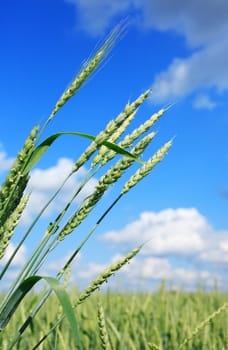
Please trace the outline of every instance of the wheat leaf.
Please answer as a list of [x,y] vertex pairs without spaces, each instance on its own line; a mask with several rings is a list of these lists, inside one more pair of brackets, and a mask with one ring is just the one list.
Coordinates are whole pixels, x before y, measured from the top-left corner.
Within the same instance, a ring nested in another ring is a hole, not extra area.
[[[70,135],[77,136],[89,139],[93,141],[97,138],[96,137],[89,134],[87,134],[79,132],[60,132],[55,134],[54,134],[49,137],[42,142],[41,144],[36,147],[31,156],[23,172],[24,175],[28,173],[38,162],[53,143],[60,137],[64,135]],[[132,158],[140,163],[144,163],[142,161],[129,152],[115,144],[108,141],[104,141],[102,144],[109,148],[117,153],[124,155],[124,156]]]
[[[7,325],[20,303],[29,291],[33,288],[35,284],[41,280],[45,280],[56,295],[63,309],[65,315],[69,323],[72,330],[72,333],[75,337],[77,343],[81,348],[77,323],[72,305],[69,296],[64,287],[56,278],[44,276],[31,276],[23,281],[9,299],[0,316],[0,330],[2,331]],[[19,332],[23,332],[21,329]]]

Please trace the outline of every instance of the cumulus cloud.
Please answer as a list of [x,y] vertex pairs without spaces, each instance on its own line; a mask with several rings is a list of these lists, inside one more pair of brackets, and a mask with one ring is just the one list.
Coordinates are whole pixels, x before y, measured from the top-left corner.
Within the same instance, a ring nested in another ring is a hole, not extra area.
[[117,16],[129,14],[137,19],[136,23],[140,26],[149,28],[153,28],[164,31],[169,30],[174,30],[180,34],[185,35],[189,43],[194,46],[211,42],[211,40],[217,40],[218,35],[222,35],[226,33],[227,23],[227,18],[226,14],[228,10],[228,5],[226,0],[222,0],[218,2],[211,0],[193,1],[186,3],[180,0],[175,0],[171,3],[166,0],[118,0],[111,2],[108,0],[65,0],[67,2],[75,5],[78,14],[77,18],[82,29],[93,35],[100,34],[109,26],[111,20]]
[[[36,169],[31,172],[31,177],[28,186],[28,192],[32,191],[31,192],[31,196],[28,205],[23,214],[22,219],[22,223],[26,224],[30,222],[34,216],[36,214],[40,211],[50,198],[50,197],[59,187],[65,179],[72,169],[74,162],[70,159],[66,158],[62,158],[58,160],[56,165],[47,169]],[[51,204],[45,212],[44,215],[49,216],[56,211],[62,209],[64,204],[66,204],[69,200],[85,175],[87,170],[83,167],[68,180],[61,192]],[[95,179],[91,179],[77,198],[79,201],[90,193],[95,186],[97,182]]]
[[227,268],[228,260],[227,258],[228,244],[227,238],[228,232],[217,232],[195,208],[188,209],[182,208],[177,209],[168,209],[158,212],[143,212],[138,219],[126,225],[123,229],[110,231],[102,235],[101,239],[114,245],[119,246],[124,244],[128,246],[139,244],[143,241],[147,243],[143,249],[142,254],[150,256],[155,256],[178,257],[184,259],[189,259],[196,264],[206,262],[220,264],[220,268],[224,269]]
[[226,0],[223,0],[216,2],[212,0],[203,0],[199,1],[195,0],[185,3],[180,0],[175,0],[171,2],[167,0],[163,0],[159,1],[155,0],[131,0],[141,11],[143,13],[142,22],[146,27],[155,28],[162,31],[173,30],[180,34],[185,36],[188,44],[194,47],[204,44],[209,44],[213,41],[217,41],[218,37],[223,37],[227,29],[227,17],[228,5]]
[[135,246],[143,242],[147,242],[143,248],[141,253],[131,262],[130,266],[126,266],[123,271],[125,280],[131,285],[140,278],[147,281],[152,281],[164,279],[171,282],[175,286],[181,285],[185,288],[194,288],[199,282],[208,287],[213,287],[216,279],[221,288],[227,288],[228,250],[228,231],[217,231],[207,222],[206,218],[202,215],[194,208],[180,208],[178,209],[168,209],[158,212],[143,212],[137,220],[129,223],[122,229],[109,231],[101,236],[101,240],[110,244],[118,249],[128,246],[129,247]]
[[186,3],[181,0],[175,0],[171,2],[167,0],[118,0],[113,2],[106,0],[66,0],[67,2],[75,5],[77,16],[77,22],[80,28],[89,34],[94,35],[103,33],[112,23],[113,19],[119,18],[130,14],[132,22],[136,24],[138,29],[155,29],[159,31],[172,31],[185,38],[186,42],[189,47],[198,50],[190,54],[188,58],[175,57],[166,70],[162,72],[155,77],[155,82],[157,82],[156,91],[152,97],[154,102],[163,103],[189,94],[202,87],[210,88],[215,87],[220,91],[228,88],[228,80],[226,72],[226,64],[228,57],[228,47],[226,36],[228,27],[227,20],[228,2],[225,0],[216,1],[212,0],[204,0],[200,1],[194,0]]
[[226,67],[225,63],[228,58],[228,45],[227,40],[222,39],[215,43],[196,52],[189,57],[184,59],[176,58],[165,71],[159,74],[155,78],[155,86],[154,93],[152,97],[153,101],[158,102],[163,102],[172,99],[183,97],[201,88],[208,88],[215,87],[220,92],[221,92],[228,88],[228,77],[224,72],[226,71]]
[[120,231],[109,231],[102,236],[102,240],[117,243],[138,244],[143,241],[148,242],[143,250],[144,254],[166,255],[165,254],[191,255],[202,250],[204,246],[204,235],[212,230],[211,229],[204,218],[198,213],[196,209],[192,208],[193,209],[167,209],[157,213],[153,212],[143,212],[138,220],[133,221]]

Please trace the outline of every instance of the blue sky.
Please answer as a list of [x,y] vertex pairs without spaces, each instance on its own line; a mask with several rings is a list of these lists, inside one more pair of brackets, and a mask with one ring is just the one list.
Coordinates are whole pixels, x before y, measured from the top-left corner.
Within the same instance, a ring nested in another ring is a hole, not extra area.
[[[173,1],[171,7],[169,1],[129,0],[114,1],[100,0],[89,1],[71,0],[25,0],[13,4],[5,2],[2,6],[0,16],[0,38],[1,46],[0,65],[1,117],[0,154],[0,174],[2,182],[11,163],[31,128],[38,122],[47,118],[60,95],[79,70],[84,61],[93,53],[115,24],[127,17],[129,22],[127,32],[117,43],[101,67],[75,97],[64,106],[49,126],[45,136],[61,131],[78,131],[96,134],[123,109],[126,103],[133,100],[150,86],[155,87],[151,97],[139,111],[132,127],[136,127],[161,107],[171,103],[176,103],[159,122],[155,129],[160,131],[150,148],[143,156],[146,160],[166,141],[175,136],[174,144],[167,157],[150,175],[119,202],[82,252],[71,278],[78,283],[89,280],[117,257],[143,241],[151,240],[140,255],[120,275],[120,279],[135,289],[141,280],[148,289],[154,286],[164,277],[175,286],[178,285],[193,289],[199,281],[210,287],[216,278],[221,288],[226,289],[227,283],[228,244],[227,201],[228,185],[227,114],[228,78],[227,72],[228,50],[226,36],[228,28],[227,21],[227,1],[192,1],[188,5],[179,0]],[[57,142],[32,173],[29,187],[33,192],[29,206],[14,240],[16,242],[36,213],[39,207],[57,187],[81,152],[87,145],[87,141],[67,137]],[[46,273],[53,272],[60,266],[61,261],[71,250],[117,194],[121,186],[106,193],[103,206],[97,208],[85,225],[63,243],[63,248],[56,251],[50,262],[46,264]],[[45,228],[65,202],[87,169],[82,169],[67,186],[64,193],[47,213],[46,217],[25,245],[15,262],[15,269],[21,265]],[[97,179],[89,187],[94,188]]]

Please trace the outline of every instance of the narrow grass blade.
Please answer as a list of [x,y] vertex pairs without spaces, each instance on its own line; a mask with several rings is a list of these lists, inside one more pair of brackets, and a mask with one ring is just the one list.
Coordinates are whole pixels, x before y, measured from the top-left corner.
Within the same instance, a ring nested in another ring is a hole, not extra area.
[[49,285],[56,295],[63,309],[65,315],[72,329],[72,333],[75,337],[77,343],[81,348],[77,323],[76,320],[73,308],[71,304],[70,299],[63,285],[56,278],[43,276],[31,276],[22,282],[15,292],[13,294],[8,302],[5,307],[0,316],[0,330],[4,329],[10,320],[20,303],[29,291],[33,288],[35,284],[41,280],[45,280]]
[[58,279],[51,277],[43,277],[43,278],[50,286],[55,293],[60,303],[68,321],[71,327],[73,336],[75,337],[76,342],[80,349],[82,349],[82,345],[80,339],[78,327],[74,311],[69,297],[64,287],[58,280]]
[[[23,172],[23,174],[27,174],[37,163],[42,157],[52,144],[60,137],[64,135],[70,135],[77,136],[89,139],[93,141],[97,138],[96,137],[89,134],[82,133],[78,132],[61,132],[54,134],[49,137],[42,142],[41,144],[36,147],[31,156]],[[103,145],[104,145],[115,152],[138,161],[139,163],[143,163],[142,161],[129,152],[120,147],[113,143],[104,140]]]

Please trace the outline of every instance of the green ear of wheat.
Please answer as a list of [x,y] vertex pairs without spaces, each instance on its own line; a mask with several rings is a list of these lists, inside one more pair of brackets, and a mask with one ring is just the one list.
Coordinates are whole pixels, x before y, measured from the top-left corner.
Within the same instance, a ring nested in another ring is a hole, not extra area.
[[107,331],[105,318],[104,311],[102,304],[100,299],[99,298],[98,305],[98,325],[99,335],[101,343],[101,349],[104,350],[111,350],[111,344],[110,346],[109,336]]
[[186,337],[179,347],[178,350],[182,349],[185,345],[186,345],[201,331],[208,325],[209,325],[211,321],[223,312],[227,310],[228,308],[228,303],[226,302],[219,308],[209,316],[196,327],[190,335]]
[[69,99],[75,95],[75,94],[86,81],[99,66],[102,61],[106,56],[116,41],[119,36],[120,36],[124,30],[124,26],[121,22],[121,24],[116,26],[102,46],[97,51],[94,56],[85,63],[80,71],[73,80],[69,86],[63,93],[55,105],[53,110],[50,115],[48,121],[52,120],[55,115],[65,104]]

